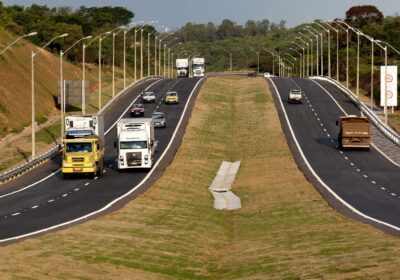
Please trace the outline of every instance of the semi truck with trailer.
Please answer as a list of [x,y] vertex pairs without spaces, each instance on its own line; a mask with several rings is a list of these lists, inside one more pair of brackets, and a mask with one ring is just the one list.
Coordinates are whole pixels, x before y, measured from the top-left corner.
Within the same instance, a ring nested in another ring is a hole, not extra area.
[[113,142],[118,151],[118,169],[146,168],[151,169],[154,163],[154,155],[157,150],[157,142],[155,138],[154,127],[154,119],[150,118],[138,118],[134,119],[130,118],[126,118],[120,120],[117,124],[117,141]]
[[104,165],[104,121],[103,116],[99,115],[94,116],[69,116],[65,118],[65,134],[63,138],[62,161],[62,173],[65,178],[72,174],[90,174],[93,176],[102,176]]
[[192,60],[192,67],[193,77],[201,77],[205,76],[205,60],[204,58],[194,57]]
[[176,66],[177,76],[178,78],[183,77],[188,77],[189,75],[189,60],[186,58],[182,59],[176,59]]
[[340,117],[336,124],[339,128],[338,141],[340,149],[349,149],[360,148],[370,150],[370,139],[371,135],[370,128],[370,123],[366,117],[352,115]]

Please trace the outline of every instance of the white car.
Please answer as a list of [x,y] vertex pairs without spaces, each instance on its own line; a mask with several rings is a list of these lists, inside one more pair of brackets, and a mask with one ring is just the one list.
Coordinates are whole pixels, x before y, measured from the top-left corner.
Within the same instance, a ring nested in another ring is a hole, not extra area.
[[288,103],[302,103],[302,91],[298,89],[293,89],[291,90],[290,90],[288,98]]
[[269,78],[273,76],[269,73],[269,72],[265,72],[263,76],[266,78]]
[[155,93],[153,92],[144,92],[142,98],[143,98],[143,102],[145,102],[150,103],[150,102],[154,103],[155,101]]

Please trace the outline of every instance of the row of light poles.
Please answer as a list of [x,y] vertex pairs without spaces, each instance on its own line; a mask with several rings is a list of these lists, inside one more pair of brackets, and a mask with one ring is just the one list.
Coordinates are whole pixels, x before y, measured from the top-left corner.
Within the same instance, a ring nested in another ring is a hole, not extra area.
[[[99,85],[98,89],[99,109],[100,110],[102,106],[102,97],[101,92],[102,76],[101,72],[102,62],[102,41],[107,37],[112,34],[113,38],[112,44],[112,95],[115,96],[115,39],[116,35],[123,31],[124,37],[124,45],[123,68],[124,74],[123,78],[124,82],[124,88],[126,88],[126,33],[135,26],[126,27],[124,26],[120,26],[110,31],[102,33],[98,35],[86,44],[82,43],[82,114],[86,114],[86,87],[85,83],[86,79],[85,59],[86,49],[98,39],[99,44],[98,59],[98,64],[99,72],[98,77]],[[40,48],[31,52],[31,115],[32,137],[32,159],[36,158],[35,135],[35,57],[53,42],[58,39],[69,35],[66,33],[54,37]],[[92,38],[94,36],[87,36],[78,40],[65,50],[60,50],[59,59],[60,57],[60,96],[61,128],[61,135],[64,135],[65,97],[65,88],[63,68],[63,57],[79,43]],[[20,40],[26,37],[37,35],[37,32],[31,32],[31,33],[23,35],[19,37],[0,52],[0,55],[4,53]],[[157,37],[155,36],[154,50],[155,48],[154,57],[155,62],[154,67],[155,76],[157,74]],[[150,75],[150,36],[154,33],[148,33],[148,75]],[[143,36],[141,36],[141,79],[143,76]],[[162,49],[159,47],[159,67],[158,74],[161,75],[161,55]],[[135,81],[136,79],[136,37],[137,29],[135,29]],[[162,40],[172,33],[168,33],[163,39],[159,39],[160,45]],[[143,33],[143,27],[139,30]],[[168,43],[164,44],[164,50]],[[170,60],[167,65],[171,65]],[[170,48],[167,49],[170,53]],[[165,65],[164,67],[164,74],[165,72]],[[133,23],[136,24],[143,22]]]

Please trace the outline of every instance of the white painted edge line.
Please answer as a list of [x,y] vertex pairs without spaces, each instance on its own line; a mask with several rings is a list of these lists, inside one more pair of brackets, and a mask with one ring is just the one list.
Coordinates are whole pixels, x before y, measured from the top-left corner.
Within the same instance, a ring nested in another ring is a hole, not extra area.
[[[328,94],[328,95],[336,104],[341,111],[346,115],[348,115],[348,114],[340,105],[328,91],[321,85],[314,80],[313,79],[309,79],[317,85],[324,91]],[[395,165],[395,166],[400,167],[400,165],[392,160],[390,157],[381,150],[373,143],[371,141],[371,146],[372,146],[384,157],[390,162]]]
[[102,208],[86,215],[54,226],[29,233],[5,239],[1,239],[0,243],[16,240],[28,237],[34,235],[50,231],[56,229],[60,227],[66,226],[85,219],[100,213],[108,209],[118,202],[131,194],[142,186],[150,177],[158,165],[162,160],[166,154],[169,150],[180,127],[184,117],[186,114],[187,108],[193,95],[201,81],[207,77],[203,77],[198,81],[190,94],[187,102],[185,106],[180,119],[174,132],[168,145],[158,160],[150,171],[142,181],[131,189],[130,191],[112,201],[108,204]]
[[287,123],[289,129],[292,137],[296,145],[299,152],[310,171],[313,175],[326,190],[345,206],[355,213],[362,217],[366,219],[388,227],[398,231],[400,231],[400,227],[398,227],[380,220],[376,219],[365,214],[360,211],[348,203],[337,194],[319,177],[315,171],[311,166],[304,154],[296,137],[287,115],[286,111],[283,104],[278,90],[275,84],[271,78],[270,81],[274,87]]
[[[38,181],[20,189],[12,192],[1,195],[0,194],[0,199],[13,195],[31,188],[38,184],[39,184],[45,181],[61,171],[61,169],[59,169],[54,172],[46,177],[41,179]],[[110,129],[105,132],[105,136],[111,130],[122,117],[129,109],[132,105],[140,96],[140,94],[138,97],[134,99],[134,100],[127,108],[122,114],[120,118],[112,125]],[[162,80],[163,79],[160,79],[149,85],[146,89],[147,90],[154,85]]]

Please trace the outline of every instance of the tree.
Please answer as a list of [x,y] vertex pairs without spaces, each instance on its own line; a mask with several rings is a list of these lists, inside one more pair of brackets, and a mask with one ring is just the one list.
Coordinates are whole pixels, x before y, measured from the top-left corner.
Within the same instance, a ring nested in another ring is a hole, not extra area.
[[364,5],[362,6],[354,6],[349,9],[346,13],[346,21],[353,26],[357,28],[360,28],[368,24],[373,23],[380,23],[382,22],[384,18],[383,14],[379,9],[374,6],[370,5]]

